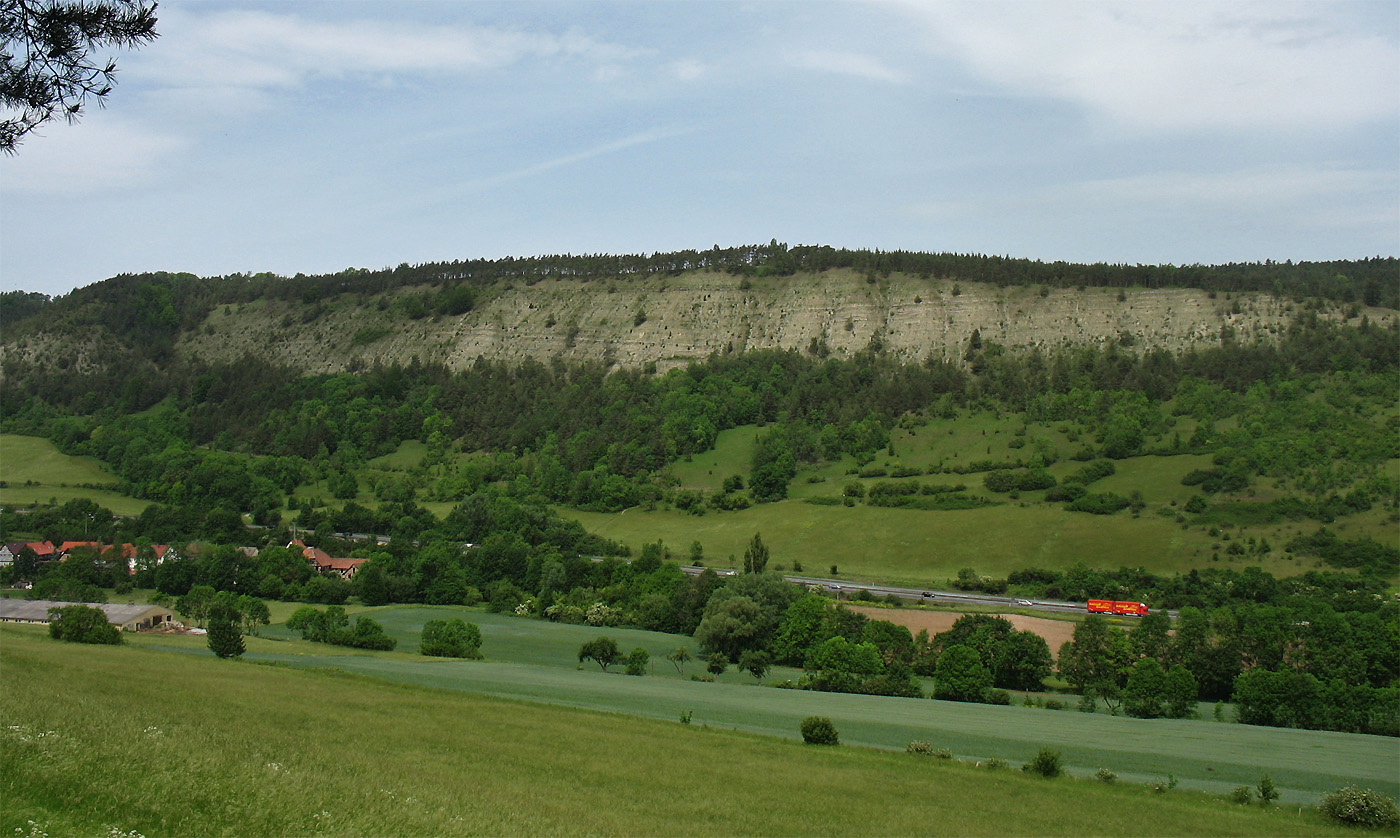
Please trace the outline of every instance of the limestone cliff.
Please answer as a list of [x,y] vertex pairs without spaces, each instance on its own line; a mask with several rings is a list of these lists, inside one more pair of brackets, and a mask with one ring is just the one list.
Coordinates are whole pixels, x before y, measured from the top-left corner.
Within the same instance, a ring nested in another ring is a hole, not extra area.
[[425,290],[401,289],[388,299],[341,298],[324,305],[308,323],[304,305],[262,301],[213,311],[202,328],[186,333],[179,351],[213,360],[231,360],[250,352],[312,372],[331,372],[378,362],[420,360],[462,369],[480,356],[504,360],[595,359],[632,367],[653,363],[662,369],[716,352],[777,348],[805,350],[823,345],[834,355],[846,356],[872,345],[911,361],[932,357],[961,358],[973,333],[1013,349],[1099,342],[1115,338],[1174,351],[1218,342],[1224,329],[1243,339],[1278,332],[1292,316],[1294,303],[1262,294],[1212,295],[1195,289],[1088,288],[1084,290],[994,286],[896,275],[874,284],[851,272],[835,271],[820,275],[744,280],[723,273],[701,272],[663,279],[598,281],[545,280],[531,285],[505,285],[483,295],[473,310],[462,316],[408,319],[392,299]]

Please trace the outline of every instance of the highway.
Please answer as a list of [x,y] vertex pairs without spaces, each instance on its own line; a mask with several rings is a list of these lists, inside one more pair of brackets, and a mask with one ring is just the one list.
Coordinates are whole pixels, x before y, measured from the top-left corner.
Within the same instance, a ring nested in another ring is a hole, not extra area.
[[[1000,596],[977,592],[946,591],[859,583],[835,579],[785,574],[783,578],[792,583],[819,587],[847,598],[856,591],[867,591],[876,599],[893,595],[905,600],[951,606],[961,605],[1017,609],[1030,612],[1034,611],[1084,614],[1087,610],[1087,603],[1052,600],[1028,600],[1023,598]],[[733,576],[737,571],[727,568],[711,568],[722,577]],[[682,565],[682,571],[697,575],[707,568]],[[1168,612],[1174,618],[1175,612]]]

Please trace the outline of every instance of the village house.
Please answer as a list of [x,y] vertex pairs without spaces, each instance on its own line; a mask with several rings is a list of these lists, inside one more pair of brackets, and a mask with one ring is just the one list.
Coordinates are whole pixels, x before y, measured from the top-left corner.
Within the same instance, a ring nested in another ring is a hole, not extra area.
[[305,546],[300,540],[294,540],[286,546],[290,549],[301,549],[303,555],[317,572],[323,575],[336,575],[343,579],[348,580],[352,579],[359,569],[369,559],[336,558],[331,556],[325,551],[317,548]]
[[4,544],[0,549],[0,568],[12,564],[15,558],[23,549],[27,548],[34,552],[40,561],[51,561],[55,557],[56,551],[54,545],[49,541],[31,542],[22,542],[18,541]]

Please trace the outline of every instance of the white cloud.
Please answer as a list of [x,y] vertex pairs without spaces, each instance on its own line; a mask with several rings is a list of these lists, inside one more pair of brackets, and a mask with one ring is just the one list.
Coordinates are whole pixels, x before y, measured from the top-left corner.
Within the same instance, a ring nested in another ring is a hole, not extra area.
[[159,160],[183,147],[185,142],[172,136],[151,132],[115,114],[98,112],[87,114],[79,124],[69,126],[59,120],[48,123],[23,141],[18,154],[0,162],[0,192],[41,195],[84,193],[148,185],[157,175]]
[[907,75],[868,55],[839,51],[820,51],[808,50],[795,53],[789,56],[789,63],[800,68],[817,70],[842,75],[847,75],[873,81],[902,84],[909,80]]
[[482,188],[538,175],[546,172],[580,163],[590,159],[615,153],[639,146],[649,144],[681,135],[684,131],[658,129],[638,133],[622,139],[579,151],[563,155],[518,169],[489,176],[465,185],[468,188]]
[[552,33],[461,24],[439,25],[390,19],[310,20],[294,15],[252,11],[232,11],[198,15],[182,11],[162,13],[162,50],[151,52],[150,67],[172,88],[249,88],[262,90],[295,87],[317,78],[375,77],[408,74],[461,74],[501,68],[526,60],[574,59],[597,64],[620,62],[643,54],[639,51],[598,41],[576,31]]
[[936,42],[986,80],[1017,94],[1049,96],[1081,105],[1102,118],[1142,131],[1212,128],[1330,127],[1395,116],[1400,107],[1394,84],[1400,76],[1400,50],[1394,26],[1377,31],[1373,22],[1350,16],[1351,6],[1335,3],[1095,2],[1091,3],[971,2],[911,2],[903,4],[925,23]]
[[677,79],[687,82],[701,80],[710,70],[701,62],[691,59],[683,59],[672,63],[671,68],[672,72]]

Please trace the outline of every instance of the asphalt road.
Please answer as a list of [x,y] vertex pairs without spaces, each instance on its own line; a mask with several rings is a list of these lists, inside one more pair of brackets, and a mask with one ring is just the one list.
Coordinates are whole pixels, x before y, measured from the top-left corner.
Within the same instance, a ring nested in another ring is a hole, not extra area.
[[[808,586],[817,586],[834,593],[848,595],[863,590],[878,598],[893,595],[906,600],[947,605],[972,605],[1019,609],[1032,612],[1036,611],[1083,614],[1087,612],[1087,603],[1052,600],[1028,600],[1023,598],[999,596],[976,592],[960,592],[866,584],[834,579],[794,575],[783,575],[787,581]],[[681,566],[686,573],[698,574],[707,568],[691,566]],[[732,576],[737,571],[727,568],[713,568],[720,576]],[[1168,612],[1174,618],[1175,612]]]

